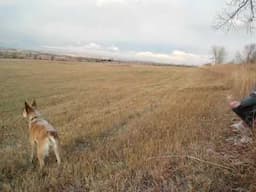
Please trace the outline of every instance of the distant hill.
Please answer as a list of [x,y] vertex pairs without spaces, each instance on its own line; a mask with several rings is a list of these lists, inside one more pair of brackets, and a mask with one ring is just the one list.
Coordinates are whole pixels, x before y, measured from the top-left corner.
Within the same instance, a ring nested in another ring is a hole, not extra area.
[[39,60],[60,61],[66,61],[87,62],[112,62],[133,63],[149,65],[166,66],[187,67],[197,67],[193,65],[185,65],[169,64],[165,64],[154,62],[148,62],[129,60],[121,60],[109,58],[105,58],[82,56],[73,55],[61,53],[61,54],[43,51],[28,50],[9,48],[0,48],[0,58],[17,59],[28,59]]

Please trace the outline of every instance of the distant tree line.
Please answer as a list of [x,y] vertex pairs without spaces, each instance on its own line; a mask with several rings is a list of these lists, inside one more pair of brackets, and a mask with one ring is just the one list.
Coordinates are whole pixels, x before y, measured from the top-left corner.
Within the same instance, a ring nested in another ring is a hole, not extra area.
[[37,51],[15,50],[17,49],[6,49],[0,48],[0,58],[19,59],[26,59],[41,60],[60,61],[69,61],[88,62],[112,62],[115,60],[108,58],[98,58],[78,56],[61,55],[48,53],[45,53]]
[[[245,64],[256,64],[256,43],[252,43],[245,46],[242,51],[237,51],[237,53],[235,55],[233,60],[228,63]],[[212,64],[222,64],[227,62],[227,52],[224,46],[213,46],[211,50],[212,58]]]

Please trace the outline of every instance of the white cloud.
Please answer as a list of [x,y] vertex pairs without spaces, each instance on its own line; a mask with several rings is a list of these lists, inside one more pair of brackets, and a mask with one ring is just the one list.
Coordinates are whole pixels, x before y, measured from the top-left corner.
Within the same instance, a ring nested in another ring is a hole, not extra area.
[[96,5],[99,7],[104,6],[110,4],[116,3],[121,4],[125,3],[125,0],[97,0]]
[[92,42],[87,44],[83,44],[80,42],[79,41],[76,45],[60,46],[47,46],[49,45],[41,46],[44,50],[59,52],[58,51],[62,53],[71,53],[75,55],[84,56],[106,57],[109,57],[118,56],[119,52],[119,48],[118,47],[114,45],[108,46],[103,45]]
[[151,62],[169,64],[193,65],[199,65],[211,62],[208,55],[199,55],[188,53],[178,50],[173,51],[171,54],[156,53],[148,51],[143,52],[125,51],[121,51],[118,47],[113,45],[111,46],[106,46],[95,43],[94,42],[83,45],[79,45],[73,46],[43,46],[43,48],[49,50],[60,51],[64,53],[71,53],[75,55],[84,56],[89,56],[109,58],[117,59]]
[[67,51],[81,52],[89,50],[96,50],[105,49],[100,45],[96,43],[92,42],[87,44],[82,45],[80,44],[76,45],[60,46],[50,46],[46,45],[42,46],[42,48],[51,49]]
[[157,53],[153,53],[148,51],[146,52],[140,52],[136,53],[136,55],[138,58],[149,59],[165,60],[169,60],[170,58],[170,56],[166,54]]
[[113,46],[110,46],[107,48],[108,50],[116,52],[120,50],[119,49],[117,46],[111,45]]
[[194,65],[199,65],[204,64],[210,62],[209,57],[208,55],[198,55],[190,53],[182,52],[184,51],[174,50],[171,54],[167,54],[148,52],[140,52],[136,53],[136,56],[139,60],[150,61],[161,63],[177,64]]
[[85,47],[83,48],[88,49],[96,49],[97,50],[102,48],[102,46],[96,43],[92,42],[83,46]]

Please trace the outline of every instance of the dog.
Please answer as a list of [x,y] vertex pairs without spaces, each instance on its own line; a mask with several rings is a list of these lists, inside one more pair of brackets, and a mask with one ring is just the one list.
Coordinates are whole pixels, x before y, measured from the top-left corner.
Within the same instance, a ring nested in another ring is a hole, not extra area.
[[35,145],[36,143],[37,153],[37,157],[39,162],[40,168],[41,169],[44,167],[45,163],[44,161],[46,156],[48,155],[50,148],[52,148],[56,157],[58,165],[60,165],[61,161],[59,153],[59,139],[57,130],[47,121],[43,119],[40,113],[37,108],[37,105],[35,100],[34,99],[31,105],[29,105],[25,100],[25,107],[23,111],[23,117],[28,119],[29,137],[31,148],[30,162],[32,163],[34,158],[35,149]]

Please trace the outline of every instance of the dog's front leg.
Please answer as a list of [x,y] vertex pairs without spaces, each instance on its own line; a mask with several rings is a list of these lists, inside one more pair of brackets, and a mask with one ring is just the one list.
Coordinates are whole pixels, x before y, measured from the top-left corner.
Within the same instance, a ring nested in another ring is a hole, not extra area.
[[32,139],[30,140],[31,148],[30,161],[32,163],[33,163],[35,150],[35,143]]

